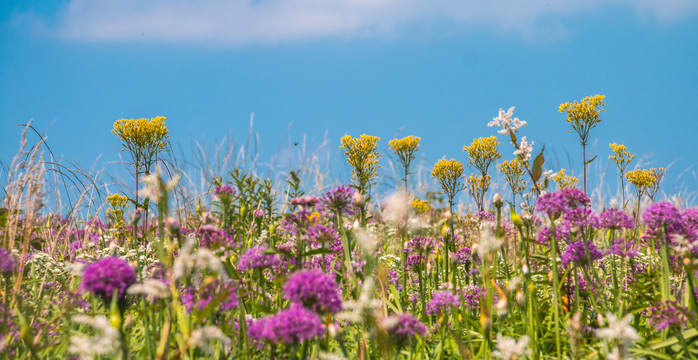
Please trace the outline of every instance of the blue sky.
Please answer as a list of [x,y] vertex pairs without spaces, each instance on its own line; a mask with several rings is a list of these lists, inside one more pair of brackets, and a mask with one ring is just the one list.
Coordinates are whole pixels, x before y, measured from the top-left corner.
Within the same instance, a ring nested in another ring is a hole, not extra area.
[[[606,167],[610,141],[624,144],[649,166],[671,166],[663,190],[697,192],[695,137],[698,129],[694,112],[698,97],[698,3],[693,0],[538,1],[364,0],[214,0],[198,1],[77,0],[52,2],[11,0],[0,3],[0,158],[7,164],[16,151],[21,130],[15,126],[32,118],[37,129],[45,130],[53,152],[83,166],[106,166],[117,158],[121,146],[110,130],[115,119],[166,116],[174,145],[188,155],[193,139],[212,145],[229,133],[240,142],[246,140],[251,112],[259,135],[261,160],[267,161],[279,150],[279,144],[307,140],[310,148],[321,143],[326,133],[336,168],[344,168],[338,147],[340,136],[366,133],[382,137],[381,150],[387,150],[388,139],[412,134],[423,138],[420,153],[427,164],[445,156],[467,161],[462,147],[477,137],[495,135],[497,130],[486,126],[501,108],[516,106],[515,115],[530,124],[521,133],[535,142],[534,152],[545,144],[553,171],[563,166],[576,175],[581,175],[580,144],[557,109],[560,103],[599,93],[607,96],[601,124],[592,131],[592,156],[598,154],[597,168]],[[503,136],[501,150],[507,160],[513,157],[511,146]]]

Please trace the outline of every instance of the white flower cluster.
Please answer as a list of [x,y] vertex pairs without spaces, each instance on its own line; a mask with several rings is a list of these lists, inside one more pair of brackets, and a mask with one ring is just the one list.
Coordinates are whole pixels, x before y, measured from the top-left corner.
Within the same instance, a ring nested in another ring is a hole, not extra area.
[[520,156],[521,157],[523,161],[529,161],[531,157],[531,154],[533,150],[532,146],[534,145],[534,142],[528,143],[526,137],[527,136],[523,136],[518,147],[514,152],[513,154],[516,156]]
[[518,341],[510,337],[504,337],[500,334],[497,334],[497,339],[496,350],[492,352],[492,356],[496,358],[508,360],[514,360],[531,355],[531,350],[527,348],[529,340],[528,336],[522,336]]
[[106,355],[115,355],[119,347],[120,341],[120,336],[118,330],[110,325],[109,318],[102,316],[97,316],[93,317],[85,315],[78,315],[73,317],[73,321],[78,323],[87,324],[96,330],[96,334],[91,337],[80,335],[71,336],[69,351],[77,355],[82,359],[92,359],[97,356]]
[[197,250],[193,251],[194,241],[194,237],[190,236],[182,248],[173,265],[173,276],[175,280],[182,278],[190,274],[193,270],[206,268],[216,273],[223,278],[227,278],[227,274],[221,261],[213,252],[205,248],[200,248]]
[[52,279],[60,278],[65,280],[69,276],[69,272],[63,264],[57,261],[45,252],[35,252],[27,263],[27,267],[37,274],[48,274]]
[[188,345],[191,347],[196,347],[200,348],[209,355],[213,355],[214,351],[210,344],[212,341],[217,341],[224,345],[229,346],[232,342],[217,326],[205,326],[204,327],[196,329],[192,332],[191,336],[188,341]]
[[509,131],[517,132],[519,128],[527,125],[527,122],[519,120],[519,118],[512,118],[515,107],[511,107],[507,112],[503,111],[503,109],[499,109],[499,114],[492,121],[487,124],[490,127],[496,126],[503,128],[497,132],[500,134],[505,135],[509,134]]

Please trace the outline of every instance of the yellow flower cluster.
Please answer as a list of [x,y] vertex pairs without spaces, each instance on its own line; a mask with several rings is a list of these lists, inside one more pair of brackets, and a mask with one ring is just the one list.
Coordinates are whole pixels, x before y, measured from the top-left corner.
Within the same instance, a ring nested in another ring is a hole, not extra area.
[[662,180],[663,180],[666,170],[665,168],[662,167],[658,168],[651,168],[650,171],[653,176],[654,176],[655,180],[647,190],[649,195],[652,200],[654,200],[656,195],[657,194]]
[[525,173],[525,169],[520,159],[519,158],[512,160],[506,160],[499,164],[498,167],[499,170],[504,176],[511,189],[514,194],[518,193],[525,189],[525,182],[522,178]]
[[434,166],[432,173],[432,177],[438,181],[442,189],[448,198],[451,204],[455,195],[462,187],[462,179],[464,168],[463,164],[453,159],[440,159]]
[[655,175],[652,170],[644,169],[638,169],[629,172],[625,174],[626,179],[632,184],[636,187],[639,193],[643,193],[647,189],[652,186],[657,181],[657,177]]
[[155,118],[125,119],[117,120],[114,124],[112,133],[118,136],[122,142],[124,147],[123,150],[128,150],[131,154],[135,162],[136,166],[144,166],[148,170],[154,161],[156,154],[166,148],[169,130],[165,125],[165,117],[160,116]]
[[601,107],[605,105],[604,99],[605,95],[597,95],[585,97],[579,104],[576,100],[572,103],[567,102],[560,105],[559,108],[559,112],[567,112],[567,121],[572,125],[574,130],[579,134],[582,145],[584,145],[588,142],[588,131],[601,121],[599,114],[604,111]]
[[352,174],[357,184],[358,189],[362,194],[366,193],[367,187],[377,174],[378,164],[378,159],[380,156],[377,152],[377,143],[380,139],[379,137],[363,134],[358,138],[354,138],[349,135],[342,136],[340,149],[346,149],[345,153],[348,163],[352,166],[353,170]]
[[113,194],[109,196],[108,195],[107,199],[112,208],[106,210],[106,215],[113,218],[115,222],[114,229],[120,232],[123,227],[124,220],[123,219],[126,207],[128,203],[128,197],[117,194]]
[[411,204],[415,212],[415,213],[420,214],[428,212],[430,210],[430,206],[429,206],[427,201],[425,200],[421,200],[417,198],[416,198],[411,201]]
[[401,139],[394,139],[389,141],[389,148],[395,152],[399,157],[413,157],[413,153],[418,149],[421,138],[410,135]]
[[483,137],[476,139],[474,139],[470,146],[463,146],[463,151],[467,152],[470,165],[479,171],[484,176],[488,171],[490,165],[497,159],[501,158],[501,154],[496,148],[501,144],[497,140],[496,136],[489,137]]
[[473,174],[466,179],[468,191],[480,206],[480,201],[482,200],[485,193],[489,187],[491,179],[491,176],[489,175],[482,176]]
[[565,175],[565,169],[561,169],[558,173],[552,176],[552,178],[557,184],[558,189],[576,188],[579,181],[577,177]]
[[628,164],[634,159],[635,155],[630,153],[624,145],[619,145],[615,143],[608,144],[614,153],[614,154],[609,156],[609,158],[614,160],[620,172],[623,174]]

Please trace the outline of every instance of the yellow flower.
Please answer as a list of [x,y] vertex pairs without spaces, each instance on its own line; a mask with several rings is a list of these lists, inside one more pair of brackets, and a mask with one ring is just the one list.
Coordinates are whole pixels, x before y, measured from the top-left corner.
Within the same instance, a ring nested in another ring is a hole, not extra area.
[[646,169],[638,169],[629,172],[625,174],[626,179],[635,186],[637,190],[639,195],[647,191],[648,188],[652,186],[657,182],[657,178],[654,173],[650,170]]
[[463,164],[453,159],[440,159],[434,166],[432,173],[432,177],[438,181],[442,189],[449,200],[451,205],[457,192],[462,189],[462,179],[464,168]]
[[483,176],[487,174],[489,167],[493,162],[502,157],[497,148],[500,144],[497,140],[496,136],[491,136],[491,137],[474,139],[470,146],[463,146],[463,151],[467,152],[470,165],[479,171]]
[[506,160],[499,164],[498,167],[499,171],[503,174],[512,191],[514,194],[519,193],[525,189],[525,182],[522,178],[526,171],[520,159],[516,159],[507,161]]
[[630,153],[624,145],[619,145],[615,143],[608,144],[613,151],[613,155],[610,155],[609,158],[614,160],[622,175],[630,162],[634,159],[635,155]]
[[112,208],[106,210],[106,215],[113,218],[114,222],[114,229],[119,233],[123,228],[124,221],[123,218],[128,201],[128,197],[117,194],[113,194],[109,196],[108,195],[107,199]]
[[577,177],[565,175],[565,169],[561,169],[558,173],[552,176],[552,178],[557,184],[558,189],[562,189],[575,188],[577,187],[578,179]]
[[416,198],[411,201],[411,204],[415,212],[415,213],[419,214],[428,212],[430,210],[430,206],[428,204],[426,200],[421,200],[417,198]]
[[576,100],[572,103],[567,102],[560,105],[559,108],[559,112],[567,112],[567,120],[580,137],[580,141],[584,147],[589,139],[589,133],[590,129],[594,128],[596,124],[600,122],[599,114],[604,111],[601,107],[605,105],[604,99],[605,95],[597,95],[585,97],[579,104]]
[[402,165],[404,170],[405,176],[403,180],[405,183],[405,190],[407,187],[407,177],[409,173],[410,162],[414,159],[414,154],[417,150],[419,146],[419,141],[422,139],[411,135],[401,139],[394,139],[389,141],[389,148],[394,151],[398,158],[398,160]]
[[122,142],[124,147],[123,150],[129,150],[137,167],[145,167],[146,172],[149,172],[150,167],[154,162],[158,153],[166,148],[169,131],[165,125],[165,117],[161,116],[149,119],[147,118],[133,119],[122,119],[115,122],[113,128],[112,133],[118,136]]
[[482,210],[482,203],[484,200],[484,195],[489,187],[491,179],[491,175],[485,175],[485,176],[473,174],[466,179],[467,186],[469,194],[474,198],[478,206],[479,210]]
[[360,138],[354,138],[347,134],[341,138],[341,142],[340,149],[346,149],[345,153],[348,162],[352,167],[352,175],[360,192],[365,195],[368,187],[375,177],[379,168],[378,159],[380,156],[377,152],[377,143],[380,139],[379,137],[362,134]]

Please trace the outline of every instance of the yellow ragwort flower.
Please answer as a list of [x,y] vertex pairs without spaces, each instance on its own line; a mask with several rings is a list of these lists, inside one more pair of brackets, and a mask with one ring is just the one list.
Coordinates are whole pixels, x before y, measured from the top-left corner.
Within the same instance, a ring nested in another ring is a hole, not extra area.
[[600,122],[599,114],[604,111],[601,107],[605,105],[604,99],[605,95],[597,95],[585,97],[579,104],[576,100],[572,103],[567,102],[560,105],[559,108],[559,112],[567,112],[567,120],[580,137],[580,141],[584,147],[587,144],[589,139],[589,133],[590,129],[594,128],[596,124]]
[[613,155],[610,155],[609,158],[614,160],[622,175],[625,171],[625,170],[629,164],[634,159],[635,155],[630,153],[624,145],[619,145],[615,143],[608,144],[613,151]]
[[130,152],[137,167],[144,167],[147,173],[150,167],[154,162],[158,153],[166,148],[169,131],[165,125],[165,117],[161,116],[149,119],[147,118],[133,119],[122,119],[115,122],[113,128],[112,133],[118,136],[122,142],[125,150]]
[[420,214],[428,212],[430,210],[430,206],[429,206],[427,201],[425,200],[421,200],[417,198],[416,198],[411,201],[411,204],[415,212],[415,213]]
[[123,219],[126,207],[128,203],[128,197],[117,194],[113,194],[107,197],[107,199],[112,208],[106,210],[106,215],[114,220],[114,228],[117,232],[121,232],[123,228],[124,221]]
[[651,170],[645,169],[636,169],[625,174],[626,179],[635,186],[637,190],[639,195],[647,191],[647,189],[657,182],[657,178],[656,177]]
[[453,199],[458,191],[462,190],[462,180],[464,168],[463,164],[453,159],[440,159],[434,166],[432,173],[432,177],[438,181],[442,189],[449,200],[449,204],[453,205]]
[[523,180],[523,175],[524,177],[526,171],[524,165],[519,158],[512,160],[506,160],[499,164],[498,167],[499,171],[503,174],[507,182],[512,190],[512,192],[517,193],[525,189],[525,180]]
[[483,137],[476,139],[474,139],[471,145],[462,147],[468,154],[468,159],[471,167],[473,167],[479,171],[483,176],[487,174],[489,167],[493,162],[502,157],[497,148],[500,144],[497,140],[496,136],[489,137]]
[[563,189],[576,188],[579,181],[577,177],[565,175],[565,169],[561,169],[558,173],[552,176],[552,178],[557,184],[558,189]]
[[356,183],[358,190],[364,195],[377,174],[379,166],[378,161],[380,155],[377,151],[377,143],[380,139],[379,137],[363,134],[358,138],[354,138],[347,134],[341,138],[341,142],[340,149],[346,149],[345,153],[348,162],[352,167],[352,176]]
[[484,210],[483,209],[484,196],[488,189],[491,181],[491,176],[487,175],[483,176],[478,174],[471,174],[466,180],[468,191],[470,195],[474,198],[477,204],[480,211]]
[[407,177],[409,173],[409,169],[411,162],[415,156],[414,154],[417,150],[419,146],[419,141],[422,139],[411,135],[401,139],[394,139],[389,141],[389,148],[394,151],[399,161],[403,166],[405,178],[403,180],[405,184],[405,190],[407,190]]

